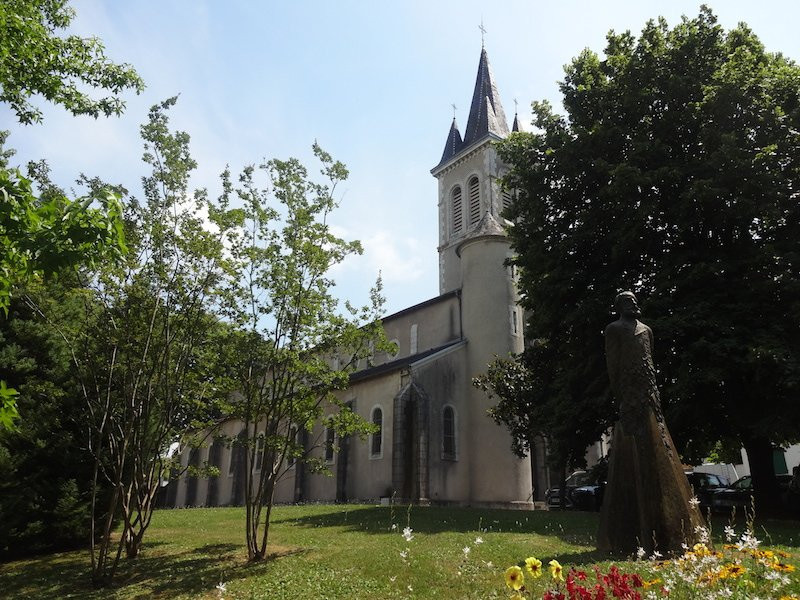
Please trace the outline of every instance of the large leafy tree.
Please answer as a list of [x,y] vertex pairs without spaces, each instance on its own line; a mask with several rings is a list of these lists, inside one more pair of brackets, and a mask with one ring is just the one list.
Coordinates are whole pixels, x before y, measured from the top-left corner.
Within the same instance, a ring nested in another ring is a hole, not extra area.
[[[234,442],[244,447],[244,501],[246,508],[246,537],[249,560],[266,558],[274,487],[292,462],[305,462],[310,469],[324,469],[324,461],[312,459],[310,451],[317,442],[309,435],[323,424],[343,436],[370,431],[370,425],[347,408],[334,393],[346,387],[359,359],[388,347],[379,318],[384,300],[380,294],[380,279],[372,291],[372,305],[358,309],[347,303],[341,308],[332,288],[331,269],[352,254],[362,251],[359,242],[348,242],[335,235],[328,220],[336,207],[335,185],[347,177],[347,169],[315,144],[314,151],[322,166],[323,182],[317,182],[297,159],[270,160],[258,169],[247,167],[239,178],[240,186],[234,190],[227,171],[223,176],[223,193],[218,202],[209,205],[209,216],[226,237],[227,273],[218,298],[223,315],[235,330],[225,357],[232,395],[228,415],[243,422],[243,432]],[[261,170],[269,184],[265,189],[256,183]]]
[[[8,103],[21,123],[41,122],[41,111],[31,103],[30,98],[36,94],[62,106],[75,115],[107,116],[120,114],[125,106],[120,94],[129,88],[139,93],[145,86],[131,65],[113,63],[105,57],[103,43],[97,38],[82,38],[76,35],[61,36],[57,33],[68,28],[75,15],[67,0],[4,0],[0,5],[0,102]],[[109,96],[94,99],[86,88],[109,91]]]
[[717,441],[743,445],[748,453],[759,505],[768,508],[775,484],[771,459],[773,445],[797,441],[800,430],[800,245],[800,203],[800,69],[791,59],[767,52],[754,33],[743,24],[726,33],[706,7],[671,29],[663,19],[648,22],[638,39],[628,33],[609,33],[604,58],[587,49],[566,67],[566,77],[560,85],[567,116],[557,115],[547,103],[534,103],[536,134],[514,134],[500,146],[501,156],[513,166],[506,183],[520,194],[509,215],[516,223],[510,233],[522,271],[523,304],[529,311],[528,335],[546,341],[555,360],[528,366],[548,370],[543,396],[550,402],[574,401],[590,409],[601,407],[606,384],[601,330],[611,318],[609,307],[617,291],[630,288],[638,294],[645,319],[656,333],[656,359],[667,418],[686,459],[699,458]]

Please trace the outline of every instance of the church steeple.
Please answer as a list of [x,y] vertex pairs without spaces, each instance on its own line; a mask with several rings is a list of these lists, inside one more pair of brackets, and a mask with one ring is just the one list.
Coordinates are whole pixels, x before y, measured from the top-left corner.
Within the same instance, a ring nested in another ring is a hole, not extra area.
[[459,152],[463,144],[462,138],[457,125],[455,117],[454,116],[450,129],[444,150],[439,165],[449,160]]
[[466,128],[463,142],[465,148],[490,135],[500,138],[506,137],[509,132],[506,118],[485,48],[482,48],[468,122]]

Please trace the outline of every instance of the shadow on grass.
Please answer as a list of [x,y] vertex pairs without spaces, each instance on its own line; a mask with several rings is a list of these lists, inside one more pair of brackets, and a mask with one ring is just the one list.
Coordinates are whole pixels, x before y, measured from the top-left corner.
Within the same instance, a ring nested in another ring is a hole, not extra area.
[[260,575],[268,569],[273,561],[284,556],[301,553],[302,550],[284,548],[269,554],[266,560],[252,564],[245,559],[243,546],[232,544],[212,544],[180,552],[164,553],[151,547],[162,544],[155,542],[149,545],[137,559],[129,561],[122,558],[113,584],[106,588],[96,588],[91,584],[89,573],[90,566],[87,554],[76,552],[50,556],[4,565],[0,569],[0,585],[3,597],[22,598],[54,598],[71,597],[100,599],[114,596],[116,592],[124,592],[126,597],[143,598],[172,598],[181,594],[192,598],[213,595],[216,584]]
[[527,511],[457,507],[441,507],[397,506],[352,507],[344,504],[331,506],[331,510],[319,514],[273,519],[272,524],[287,524],[304,527],[334,527],[350,531],[377,534],[394,535],[408,525],[416,532],[430,534],[449,532],[473,532],[484,531],[497,533],[532,534],[557,537],[569,543],[587,545],[592,544],[597,527],[598,513],[571,512]]

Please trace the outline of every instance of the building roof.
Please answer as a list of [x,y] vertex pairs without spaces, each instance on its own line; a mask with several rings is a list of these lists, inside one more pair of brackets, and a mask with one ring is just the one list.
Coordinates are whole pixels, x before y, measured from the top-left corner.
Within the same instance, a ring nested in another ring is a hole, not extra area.
[[509,131],[505,114],[503,109],[486,50],[482,47],[468,122],[465,131],[463,143],[465,147],[469,146],[481,140],[491,134],[502,138],[508,135]]
[[516,114],[515,112],[512,128],[512,132],[520,132],[524,131],[523,127],[519,121],[517,112]]
[[455,117],[452,122],[443,153],[439,164],[445,163],[456,155],[463,145],[463,141],[456,122]]
[[450,341],[444,344],[413,355],[406,356],[389,362],[352,373],[349,379],[351,385],[356,382],[402,369],[444,350],[463,343],[463,340],[459,338]]
[[488,138],[502,139],[510,133],[506,118],[485,48],[482,47],[468,121],[463,140],[454,119],[451,125],[441,160],[432,170],[433,172],[462,152]]

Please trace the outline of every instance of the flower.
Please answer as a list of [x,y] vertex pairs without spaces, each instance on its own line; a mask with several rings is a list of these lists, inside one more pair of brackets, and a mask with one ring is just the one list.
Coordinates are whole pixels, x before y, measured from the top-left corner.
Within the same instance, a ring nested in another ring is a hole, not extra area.
[[542,562],[534,557],[529,557],[525,559],[525,567],[528,572],[533,578],[537,578],[541,577],[542,573]]
[[699,506],[700,504],[700,500],[696,497],[693,496],[689,501],[690,506],[695,507]]
[[412,531],[413,531],[410,527],[406,527],[403,531],[402,535],[407,542],[410,542],[413,538]]
[[637,560],[642,560],[644,557],[646,553],[643,547],[639,546],[637,549],[636,554]]
[[400,554],[401,558],[405,560],[407,558],[409,551],[409,549],[406,549],[400,552]]
[[522,569],[518,566],[511,566],[505,572],[504,577],[507,586],[515,591],[520,589],[524,583],[524,575]]
[[552,560],[548,563],[549,565],[550,573],[553,579],[563,581],[563,568],[557,560]]
[[728,542],[732,541],[735,537],[735,531],[731,525],[726,525],[724,529],[725,538]]
[[474,543],[476,545],[482,544],[484,540],[483,541],[482,537],[476,537]]
[[468,546],[465,546],[462,550],[463,553],[465,558],[468,556],[471,550],[472,549]]
[[777,571],[788,572],[793,572],[796,568],[792,565],[787,564],[778,562],[773,565],[772,568]]

